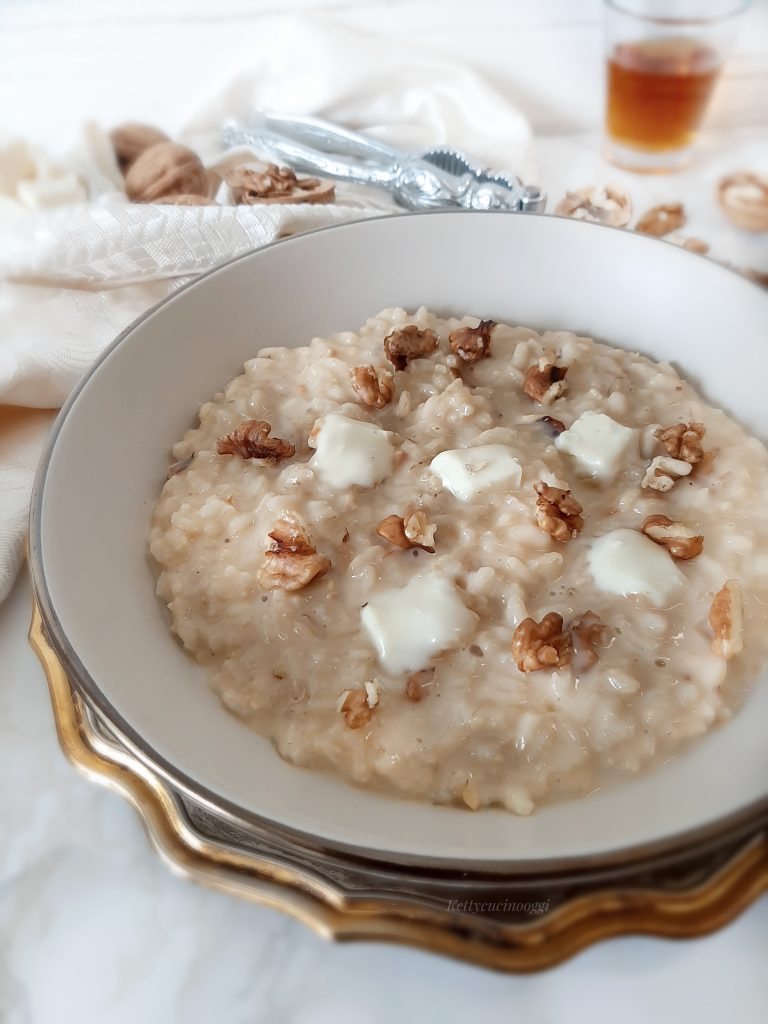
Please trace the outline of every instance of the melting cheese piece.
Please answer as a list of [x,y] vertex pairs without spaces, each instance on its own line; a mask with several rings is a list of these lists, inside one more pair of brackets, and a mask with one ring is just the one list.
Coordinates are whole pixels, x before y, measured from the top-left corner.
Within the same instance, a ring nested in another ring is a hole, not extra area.
[[394,674],[423,668],[432,657],[449,648],[459,645],[475,630],[478,616],[465,607],[456,588],[450,580],[436,575],[413,579],[404,587],[385,590],[371,598],[361,613],[361,620],[377,650],[379,659],[386,670]]
[[636,530],[618,529],[602,536],[593,542],[588,555],[588,564],[595,583],[604,591],[625,596],[635,594],[648,596],[657,607],[665,607],[686,580],[665,548],[655,543]]
[[569,427],[556,438],[554,443],[558,450],[566,453],[572,457],[581,471],[590,476],[604,482],[613,479],[620,468],[622,459],[635,439],[635,430],[621,425],[605,414],[592,411],[588,411],[581,414]]
[[355,485],[370,487],[380,482],[392,472],[395,451],[392,444],[392,434],[372,424],[352,419],[336,414],[328,414],[323,420],[317,436],[316,451],[311,463],[327,484],[340,489]]
[[506,484],[515,487],[519,486],[522,474],[521,466],[508,447],[498,444],[492,444],[471,448],[445,451],[436,456],[430,464],[430,468],[441,480],[443,486],[458,498],[464,501],[469,501],[485,489],[497,485]]

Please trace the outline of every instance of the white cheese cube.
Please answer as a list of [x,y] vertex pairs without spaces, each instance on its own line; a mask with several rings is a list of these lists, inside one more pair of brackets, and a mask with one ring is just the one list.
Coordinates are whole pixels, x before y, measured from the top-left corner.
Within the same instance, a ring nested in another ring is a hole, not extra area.
[[612,480],[621,467],[622,461],[631,446],[636,440],[636,431],[618,423],[603,413],[588,411],[581,414],[572,424],[555,439],[556,448],[572,457],[581,473],[605,482]]
[[618,529],[598,538],[592,543],[588,556],[588,566],[595,582],[602,590],[619,595],[643,595],[649,597],[656,607],[665,607],[684,583],[685,578],[666,549],[655,543],[638,531],[629,529]]
[[416,670],[427,665],[431,658],[445,650],[459,645],[473,633],[477,623],[477,616],[464,605],[459,591],[451,581],[444,577],[430,575],[413,579],[403,587],[384,590],[371,598],[361,612],[362,623],[375,646],[381,663],[388,672],[397,673]]
[[520,464],[506,445],[492,444],[470,448],[445,451],[436,456],[430,464],[430,468],[440,479],[443,486],[459,499],[465,501],[471,500],[483,491],[495,486],[518,487],[521,481],[522,471]]
[[379,483],[392,472],[395,451],[392,442],[392,434],[372,424],[356,420],[336,414],[329,414],[323,418],[317,437],[315,454],[310,464],[330,486],[341,489],[354,485],[369,487]]

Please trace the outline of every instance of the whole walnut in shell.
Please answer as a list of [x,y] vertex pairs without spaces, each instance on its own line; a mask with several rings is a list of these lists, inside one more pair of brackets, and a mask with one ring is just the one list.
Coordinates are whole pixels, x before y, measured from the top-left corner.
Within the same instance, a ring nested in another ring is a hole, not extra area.
[[177,195],[208,195],[209,181],[205,168],[197,155],[188,148],[172,142],[164,142],[150,147],[139,156],[129,169],[125,179],[125,190],[129,199],[135,202],[147,203],[156,201],[161,198]]
[[141,154],[154,145],[170,141],[167,135],[159,129],[152,126],[133,122],[128,122],[114,128],[110,133],[110,138],[118,165],[124,176],[131,166]]

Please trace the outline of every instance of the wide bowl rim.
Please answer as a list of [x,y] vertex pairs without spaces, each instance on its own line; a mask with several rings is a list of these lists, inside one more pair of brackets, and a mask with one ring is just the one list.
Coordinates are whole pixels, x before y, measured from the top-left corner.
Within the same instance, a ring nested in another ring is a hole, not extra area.
[[[418,217],[487,216],[487,212],[430,210],[389,214],[321,227],[283,238],[236,255],[196,276],[147,309],[114,338],[79,380],[60,410],[48,435],[35,473],[29,519],[28,563],[32,584],[48,641],[57,654],[72,685],[117,734],[131,752],[180,791],[214,813],[239,824],[245,823],[311,849],[330,850],[373,863],[403,864],[448,870],[461,864],[465,870],[509,874],[571,873],[630,864],[719,840],[768,820],[768,794],[702,825],[670,833],[664,837],[593,854],[579,854],[550,858],[494,860],[435,856],[431,857],[356,846],[338,839],[330,840],[276,821],[234,803],[175,766],[127,722],[83,664],[69,640],[56,613],[47,583],[42,554],[42,508],[47,472],[64,422],[92,377],[126,339],[161,308],[185,292],[239,262],[274,248],[298,243],[309,235],[342,231],[376,222]],[[526,213],[526,218],[556,219],[593,230],[625,233],[627,229],[545,213]],[[666,243],[688,259],[704,259],[700,254],[684,250],[665,239],[640,234],[633,236],[642,244]],[[717,270],[759,291],[761,287],[724,264],[715,264]]]

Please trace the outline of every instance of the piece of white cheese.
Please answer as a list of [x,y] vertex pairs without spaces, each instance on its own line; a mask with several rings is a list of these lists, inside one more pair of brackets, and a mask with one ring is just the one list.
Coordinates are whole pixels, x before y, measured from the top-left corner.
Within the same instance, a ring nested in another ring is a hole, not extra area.
[[379,483],[392,472],[395,450],[392,443],[392,434],[372,424],[356,420],[336,414],[329,414],[323,418],[317,437],[315,454],[310,463],[326,483],[337,488],[344,488],[354,485],[369,487]]
[[620,468],[623,459],[636,439],[636,431],[618,423],[603,413],[588,411],[583,413],[564,431],[554,441],[556,448],[572,457],[582,473],[604,482],[612,480]]
[[477,447],[445,451],[437,455],[430,464],[430,469],[439,477],[444,488],[463,501],[469,501],[481,492],[493,486],[519,487],[522,471],[520,464],[506,445],[492,444]]
[[443,651],[461,644],[476,628],[477,616],[465,606],[455,585],[445,577],[429,575],[415,578],[403,587],[384,590],[372,597],[361,611],[362,623],[375,646],[381,663],[388,672],[396,673],[416,670],[426,666],[431,658]]
[[684,583],[685,578],[666,549],[655,543],[638,531],[630,529],[618,529],[596,539],[592,544],[588,556],[589,568],[595,582],[602,590],[619,595],[643,595],[649,597],[655,606],[665,607]]

